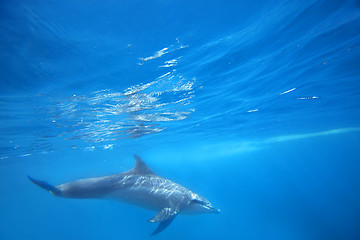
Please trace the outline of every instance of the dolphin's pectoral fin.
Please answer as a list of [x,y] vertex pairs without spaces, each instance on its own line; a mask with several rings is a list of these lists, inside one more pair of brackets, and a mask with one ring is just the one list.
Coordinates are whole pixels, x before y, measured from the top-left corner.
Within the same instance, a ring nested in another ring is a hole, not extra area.
[[176,214],[167,219],[161,222],[160,223],[153,233],[151,234],[152,236],[157,234],[161,232],[168,227],[173,220],[176,216]]
[[167,220],[167,219],[172,217],[172,216],[177,214],[178,213],[178,209],[174,208],[164,208],[160,210],[157,215],[147,221],[149,222],[156,223],[161,222]]
[[157,223],[159,222],[160,223],[158,227],[156,229],[151,235],[155,235],[161,232],[170,225],[170,224],[176,216],[178,212],[178,209],[174,208],[164,208],[160,211],[159,211],[157,215],[152,218],[148,220],[148,222]]

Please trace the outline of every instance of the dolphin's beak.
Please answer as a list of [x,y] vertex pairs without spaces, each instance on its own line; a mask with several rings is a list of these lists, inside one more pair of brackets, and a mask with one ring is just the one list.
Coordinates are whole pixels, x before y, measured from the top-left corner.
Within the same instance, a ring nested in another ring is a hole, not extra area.
[[203,206],[206,208],[209,210],[210,210],[210,212],[218,214],[221,212],[220,209],[218,209],[212,206]]
[[220,209],[214,208],[212,209],[211,209],[213,213],[219,214],[221,212]]

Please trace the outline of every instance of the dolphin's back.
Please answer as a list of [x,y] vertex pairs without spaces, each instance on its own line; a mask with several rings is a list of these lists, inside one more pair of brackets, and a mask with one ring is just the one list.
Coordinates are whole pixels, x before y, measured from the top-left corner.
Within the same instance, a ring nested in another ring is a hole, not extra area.
[[82,179],[71,182],[56,186],[56,187],[61,193],[61,197],[74,198],[101,198],[105,196],[114,190],[114,185],[118,180],[120,174],[116,174],[118,175],[113,175],[104,177],[94,178],[90,178]]
[[175,206],[179,207],[190,200],[192,192],[186,188],[168,179],[160,177],[156,175],[146,175],[146,176],[134,174],[122,173],[104,177],[82,179],[56,186],[56,187],[61,193],[61,197],[74,198],[109,198],[130,203],[154,210],[158,210],[166,206]]

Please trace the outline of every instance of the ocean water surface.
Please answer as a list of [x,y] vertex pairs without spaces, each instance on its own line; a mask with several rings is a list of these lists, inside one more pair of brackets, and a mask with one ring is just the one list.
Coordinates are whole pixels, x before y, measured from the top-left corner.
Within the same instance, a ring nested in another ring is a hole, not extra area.
[[[360,206],[360,1],[181,1],[175,0],[137,1],[39,1],[3,0],[0,7],[0,239],[285,239],[360,239]],[[27,175],[56,185],[77,179],[115,174],[132,168],[134,164],[133,154],[138,154],[159,175],[173,180],[206,197],[221,213],[177,217],[165,231],[155,236],[149,237],[157,225],[145,222],[157,213],[142,208],[109,200],[57,198],[31,183]]]

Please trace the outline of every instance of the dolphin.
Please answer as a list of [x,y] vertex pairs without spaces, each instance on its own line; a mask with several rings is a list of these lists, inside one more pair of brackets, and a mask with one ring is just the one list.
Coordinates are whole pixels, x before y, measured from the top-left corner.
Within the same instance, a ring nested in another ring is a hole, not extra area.
[[207,199],[176,183],[168,179],[156,175],[144,162],[139,156],[134,155],[136,162],[134,168],[128,171],[112,175],[100,177],[82,179],[54,186],[44,181],[40,181],[28,176],[29,180],[33,183],[58,197],[85,199],[97,199],[101,198],[122,201],[152,210],[158,211],[156,215],[147,221],[151,223],[160,223],[152,234],[153,235],[163,232],[179,213],[186,214],[220,213],[220,210],[214,207]]

